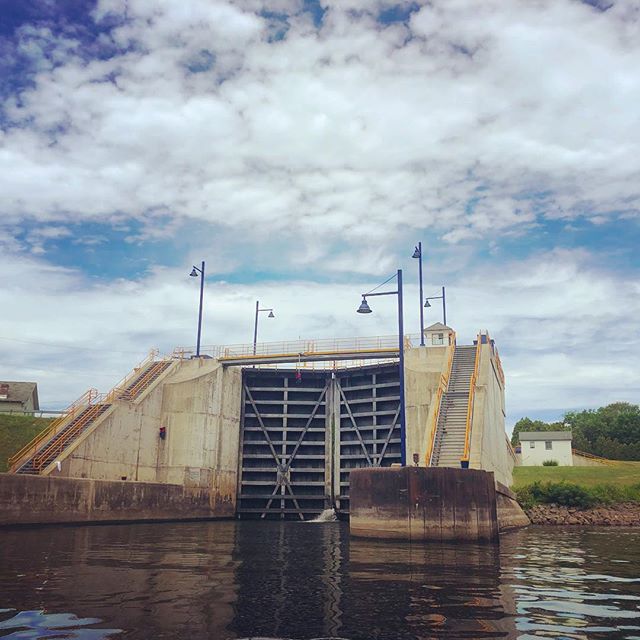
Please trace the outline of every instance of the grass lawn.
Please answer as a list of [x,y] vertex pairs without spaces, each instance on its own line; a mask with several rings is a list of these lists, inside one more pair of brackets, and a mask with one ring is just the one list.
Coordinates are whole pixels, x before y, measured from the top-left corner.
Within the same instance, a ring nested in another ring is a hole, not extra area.
[[50,424],[53,418],[36,418],[31,416],[0,414],[0,472],[7,471],[7,459],[19,450]]
[[541,467],[515,467],[513,472],[514,482],[513,488],[523,487],[536,481],[547,482],[570,482],[581,486],[588,487],[604,484],[611,484],[619,486],[626,486],[640,483],[640,462],[620,462],[614,465],[604,465],[596,467]]

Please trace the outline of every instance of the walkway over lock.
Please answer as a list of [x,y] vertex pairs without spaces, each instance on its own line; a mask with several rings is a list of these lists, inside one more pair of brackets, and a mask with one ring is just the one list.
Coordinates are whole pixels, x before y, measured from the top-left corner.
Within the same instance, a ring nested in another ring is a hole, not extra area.
[[[224,366],[294,363],[322,363],[343,362],[345,367],[349,361],[355,363],[367,360],[394,360],[398,358],[398,335],[376,337],[286,341],[282,342],[258,343],[255,348],[252,344],[241,344],[221,346],[205,346],[200,349],[200,355],[218,359]],[[419,335],[405,335],[405,349],[411,348],[415,344],[419,343]],[[179,348],[174,351],[174,355],[182,357],[195,355],[193,348]],[[330,366],[318,367],[321,368],[335,368]]]

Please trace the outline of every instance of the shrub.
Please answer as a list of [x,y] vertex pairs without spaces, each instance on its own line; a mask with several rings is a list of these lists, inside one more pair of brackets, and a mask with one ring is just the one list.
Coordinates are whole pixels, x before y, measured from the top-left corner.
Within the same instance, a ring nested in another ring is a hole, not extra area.
[[610,484],[601,484],[591,487],[585,487],[567,482],[552,482],[542,483],[538,481],[515,489],[518,501],[524,509],[530,509],[537,504],[556,504],[570,507],[587,508],[602,504],[612,504],[628,502],[640,503],[640,483],[628,486],[621,486]]
[[578,485],[564,482],[552,483],[553,482],[544,483],[536,482],[517,492],[519,502],[521,494],[524,503],[529,505],[524,508],[531,508],[532,504],[547,503],[552,503],[564,506],[584,508],[589,508],[601,501],[597,496],[587,489]]
[[542,466],[551,467],[553,467],[558,466],[558,462],[555,460],[549,459],[551,460],[547,460],[543,461]]

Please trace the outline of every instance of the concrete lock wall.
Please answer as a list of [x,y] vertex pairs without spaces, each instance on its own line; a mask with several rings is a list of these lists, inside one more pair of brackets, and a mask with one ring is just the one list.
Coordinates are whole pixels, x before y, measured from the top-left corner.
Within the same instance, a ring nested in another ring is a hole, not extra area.
[[488,470],[493,472],[497,481],[509,487],[513,481],[513,468],[515,464],[515,455],[507,442],[505,427],[505,394],[504,385],[499,375],[497,359],[491,344],[481,344],[480,359],[474,399],[470,449],[470,468]]
[[[55,476],[109,480],[127,480],[162,483],[207,489],[211,489],[220,503],[228,504],[231,515],[235,510],[239,445],[241,373],[239,368],[223,368],[216,360],[196,359],[176,362],[159,382],[134,402],[117,401],[107,415],[62,454],[60,473],[54,467],[50,472]],[[167,436],[164,440],[159,437],[160,427],[165,427]]]
[[220,502],[214,491],[208,488],[139,482],[135,483],[46,476],[29,476],[10,474],[0,474],[0,526],[57,523],[79,523],[83,522],[206,519],[233,516],[233,510],[229,504]]
[[445,374],[452,346],[435,347],[408,349],[405,353],[405,380],[406,440],[407,464],[413,464],[413,454],[417,452],[420,465],[424,465],[429,439],[430,432],[437,409],[435,402],[437,391],[441,376]]

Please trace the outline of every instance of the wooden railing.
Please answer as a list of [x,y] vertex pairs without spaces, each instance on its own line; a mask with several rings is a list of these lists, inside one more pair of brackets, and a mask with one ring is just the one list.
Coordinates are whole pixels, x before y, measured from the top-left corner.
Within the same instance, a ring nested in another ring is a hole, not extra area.
[[477,337],[474,370],[470,382],[469,396],[467,410],[465,436],[465,443],[463,455],[461,459],[461,466],[464,467],[468,466],[470,455],[470,441],[473,418],[473,407],[475,395],[475,389],[477,380],[482,342],[482,333],[479,333]]
[[446,373],[441,375],[435,399],[433,415],[425,459],[425,466],[431,466],[437,428],[440,412],[442,397],[447,390],[450,377],[455,349],[455,334],[454,334],[446,369]]

